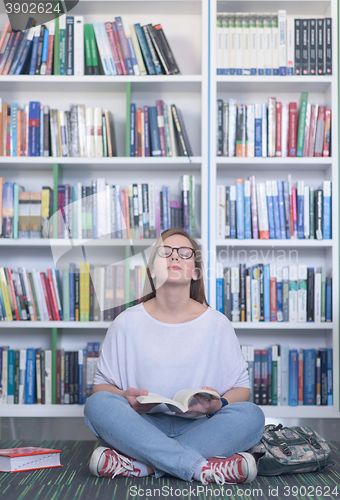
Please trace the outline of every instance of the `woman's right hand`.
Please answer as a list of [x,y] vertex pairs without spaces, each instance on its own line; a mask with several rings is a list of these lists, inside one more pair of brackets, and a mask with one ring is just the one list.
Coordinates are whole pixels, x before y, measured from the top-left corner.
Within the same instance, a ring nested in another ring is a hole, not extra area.
[[124,391],[123,390],[123,395],[133,409],[139,414],[143,414],[148,413],[151,409],[159,404],[160,403],[155,403],[143,404],[139,403],[136,398],[138,396],[144,396],[148,395],[148,391],[146,390],[142,390],[130,387]]

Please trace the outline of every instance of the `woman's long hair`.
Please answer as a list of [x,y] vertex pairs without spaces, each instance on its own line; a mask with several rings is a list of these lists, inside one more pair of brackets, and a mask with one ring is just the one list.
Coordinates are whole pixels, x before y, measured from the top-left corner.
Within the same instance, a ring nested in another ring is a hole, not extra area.
[[181,235],[185,237],[190,241],[191,245],[195,250],[195,266],[199,272],[198,280],[191,280],[190,287],[190,298],[210,307],[205,296],[205,290],[203,276],[202,251],[200,245],[192,238],[187,233],[187,232],[180,228],[174,228],[172,229],[167,229],[161,233],[152,249],[146,270],[146,277],[144,285],[143,294],[141,298],[141,302],[145,302],[155,297],[156,295],[156,291],[154,281],[151,276],[150,268],[152,268],[157,251],[156,248],[162,244],[165,239],[173,235]]

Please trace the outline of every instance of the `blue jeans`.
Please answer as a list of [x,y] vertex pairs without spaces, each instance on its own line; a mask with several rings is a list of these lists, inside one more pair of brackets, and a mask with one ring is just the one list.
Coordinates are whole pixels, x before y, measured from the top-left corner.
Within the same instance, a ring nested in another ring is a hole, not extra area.
[[264,426],[264,415],[261,409],[252,403],[248,402],[233,403],[222,408],[211,418],[188,419],[163,413],[139,414],[132,409],[126,399],[121,396],[108,392],[101,391],[90,396],[86,403],[84,412],[86,424],[98,439],[101,445],[117,450],[136,460],[153,467],[156,479],[166,473],[190,482],[197,466],[206,460],[215,456],[222,456],[229,457],[238,452],[246,451],[258,442],[262,437]]

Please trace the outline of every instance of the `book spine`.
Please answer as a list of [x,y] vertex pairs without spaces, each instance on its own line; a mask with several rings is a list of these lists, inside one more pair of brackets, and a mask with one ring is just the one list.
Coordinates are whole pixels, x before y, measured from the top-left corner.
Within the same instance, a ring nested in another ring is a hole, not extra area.
[[317,74],[320,75],[324,75],[325,73],[325,59],[324,55],[325,43],[325,39],[324,35],[325,31],[325,19],[319,18],[321,19],[317,19]]
[[295,74],[297,75],[301,75],[302,73],[302,43],[301,39],[302,31],[302,20],[300,19],[294,19],[294,38],[295,44],[294,42],[295,47],[294,60]]
[[332,74],[332,18],[325,18],[325,72],[328,76]]

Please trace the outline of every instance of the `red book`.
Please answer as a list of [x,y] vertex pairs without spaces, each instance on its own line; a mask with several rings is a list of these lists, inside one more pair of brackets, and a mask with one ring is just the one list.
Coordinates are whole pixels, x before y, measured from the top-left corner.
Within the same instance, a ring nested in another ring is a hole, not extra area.
[[49,280],[46,276],[45,279],[45,284],[48,297],[48,301],[50,306],[52,318],[53,321],[56,321],[56,317],[55,312],[53,305],[53,300],[52,298],[50,285]]
[[297,135],[297,104],[296,102],[293,102],[289,103],[289,128],[288,151],[288,156],[291,157],[296,157]]
[[22,448],[0,449],[0,472],[16,472],[49,468],[54,467],[61,467],[60,460],[60,453],[63,451],[53,449],[33,447],[25,447],[27,448]]
[[282,103],[280,102],[276,102],[276,156],[281,158],[282,154],[282,148],[281,141],[282,135],[281,131],[282,125]]
[[121,202],[122,222],[122,228],[123,238],[127,238],[126,229],[126,190],[125,188],[121,188],[120,193],[121,198]]
[[57,348],[56,355],[56,404],[61,404],[61,350]]
[[293,187],[292,190],[292,199],[293,219],[293,233],[292,233],[294,238],[297,238],[297,192],[296,187]]
[[17,304],[14,286],[12,277],[11,270],[10,268],[7,268],[8,281],[10,286],[11,293],[14,306],[16,320],[19,321],[20,321],[20,317],[18,309]]
[[303,375],[304,369],[303,353],[301,350],[301,355],[299,351],[298,360],[298,405],[303,405],[304,397],[303,393],[304,379]]
[[116,22],[112,22],[112,27],[114,40],[117,48],[118,52],[119,59],[121,63],[122,69],[124,75],[128,75],[128,72],[125,60],[121,46],[117,29]]
[[52,75],[53,56],[54,42],[54,33],[55,25],[53,21],[50,25],[48,41],[48,49],[46,65],[46,75]]
[[131,238],[130,225],[129,207],[129,203],[128,190],[125,190],[126,194],[125,195],[125,220],[127,231],[127,238]]
[[331,119],[331,110],[326,108],[325,117],[324,137],[323,142],[323,157],[328,157],[330,154],[330,139]]
[[2,72],[3,75],[8,75],[9,72],[14,58],[17,50],[20,44],[21,40],[23,36],[23,32],[21,31],[17,31],[14,38],[13,45],[12,45],[5,65]]
[[49,319],[49,321],[52,321],[53,319],[52,313],[50,305],[49,296],[47,291],[46,282],[46,278],[43,272],[40,272],[40,274],[42,285],[44,296],[47,308]]
[[311,117],[310,122],[309,137],[307,155],[309,157],[313,157],[315,141],[316,124],[317,118],[318,109],[318,105],[312,104],[311,107]]
[[139,108],[137,110],[137,139],[138,157],[142,157],[142,110],[143,109]]
[[118,76],[119,75],[123,75],[123,71],[122,64],[120,59],[113,32],[112,23],[109,22],[105,22],[105,25],[106,29],[114,60]]
[[47,269],[49,286],[50,286],[50,290],[52,301],[53,310],[57,321],[60,321],[59,311],[58,310],[56,298],[54,288],[52,275],[50,269]]
[[277,301],[276,286],[276,275],[275,277],[271,275],[273,273],[270,273],[270,321],[277,321],[277,304],[276,299]]
[[6,63],[9,56],[10,50],[14,42],[15,37],[18,32],[12,31],[9,38],[5,49],[3,53],[2,59],[0,65],[0,74],[2,74],[4,68]]
[[161,154],[162,158],[167,156],[166,144],[165,133],[164,121],[163,108],[163,101],[161,100],[156,100],[157,117],[157,121],[159,133],[160,140]]

